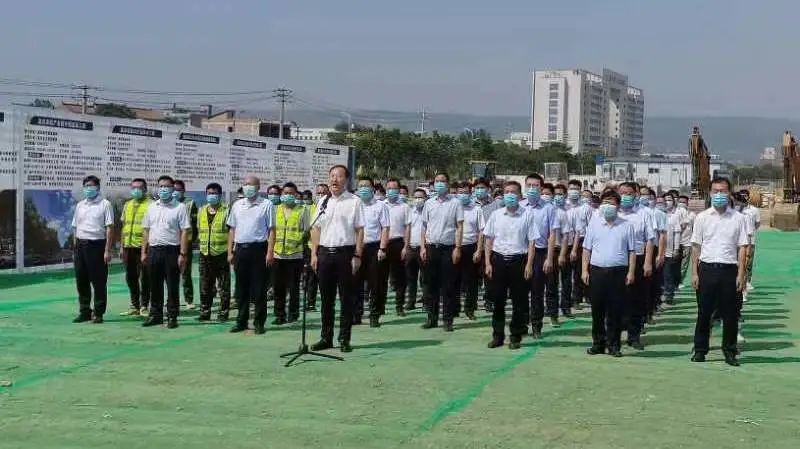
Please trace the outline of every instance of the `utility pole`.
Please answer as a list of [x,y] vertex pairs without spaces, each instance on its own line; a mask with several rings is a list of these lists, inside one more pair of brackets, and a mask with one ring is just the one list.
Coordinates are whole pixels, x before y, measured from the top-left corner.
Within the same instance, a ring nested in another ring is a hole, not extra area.
[[420,126],[420,134],[424,134],[425,132],[425,127],[426,113],[425,108],[423,105],[421,109]]
[[285,107],[286,103],[290,100],[292,94],[292,90],[284,88],[278,88],[273,90],[273,94],[278,100],[281,106],[280,111],[280,118],[279,139],[283,139],[284,126],[285,116]]
[[76,86],[76,88],[81,90],[82,92],[81,98],[82,102],[82,114],[87,114],[88,101],[89,99],[88,91],[91,87],[85,84],[80,86]]

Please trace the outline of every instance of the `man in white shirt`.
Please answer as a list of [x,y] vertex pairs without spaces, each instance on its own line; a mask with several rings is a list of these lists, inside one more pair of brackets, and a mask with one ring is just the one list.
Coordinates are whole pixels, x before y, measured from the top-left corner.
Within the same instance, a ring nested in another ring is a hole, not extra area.
[[666,213],[656,207],[656,196],[652,189],[646,186],[640,186],[640,208],[644,208],[652,217],[652,221],[656,234],[653,251],[654,257],[653,272],[650,284],[650,293],[648,297],[647,310],[647,324],[654,324],[654,316],[660,304],[661,294],[663,290],[663,267],[665,259],[666,249],[666,232],[667,228],[666,217]]
[[583,308],[582,304],[587,295],[587,290],[582,281],[581,274],[582,245],[591,209],[587,198],[585,202],[581,192],[582,184],[580,181],[573,179],[568,182],[566,196],[566,203],[565,207],[567,211],[568,222],[572,224],[577,241],[572,247],[567,255],[568,259],[569,269],[572,275],[571,305],[578,309]]
[[355,275],[359,270],[363,253],[365,218],[363,202],[356,196],[346,191],[350,177],[349,169],[342,165],[334,165],[329,171],[329,183],[330,195],[321,199],[318,205],[311,234],[312,244],[311,266],[317,272],[322,305],[321,310],[322,327],[320,341],[311,346],[311,350],[316,351],[333,348],[335,305],[338,290],[341,304],[339,332],[340,349],[343,353],[353,351],[350,342],[354,303],[356,299]]
[[[475,320],[475,312],[477,308],[479,273],[482,250],[479,237],[484,227],[483,213],[473,199],[469,182],[458,182],[456,197],[462,206],[464,215],[461,259],[457,269],[459,291],[464,293],[464,302],[463,309],[468,320]],[[457,301],[457,316],[460,310],[460,301]]]
[[359,293],[354,310],[353,325],[361,324],[364,311],[364,303],[369,301],[369,309],[370,327],[375,328],[380,326],[380,316],[385,313],[385,305],[387,293],[388,276],[387,253],[389,229],[389,209],[385,202],[375,198],[375,191],[373,179],[363,176],[358,182],[357,194],[363,204],[364,216],[364,244],[360,268],[356,275],[356,282]]
[[254,176],[246,176],[242,187],[245,198],[233,204],[229,213],[227,223],[229,228],[228,253],[229,263],[233,264],[236,275],[236,285],[238,308],[237,322],[229,332],[236,333],[245,331],[248,327],[250,304],[255,304],[253,322],[255,335],[265,334],[265,324],[267,317],[266,294],[266,284],[269,274],[267,265],[274,260],[274,250],[275,232],[274,228],[275,208],[271,201],[259,196],[260,180]]
[[[486,223],[493,212],[498,209],[503,207],[502,194],[500,199],[496,200],[491,196],[491,185],[485,178],[478,178],[474,183],[473,189],[476,206],[480,208],[483,222]],[[480,266],[478,267],[480,279],[484,286],[484,291],[483,298],[485,311],[492,312],[491,289],[488,281],[485,276],[485,272],[484,268],[485,260],[483,256],[483,243],[484,237],[482,232],[479,236],[478,244],[481,249],[477,254],[480,259]]]
[[[389,217],[389,225],[387,249],[387,274],[391,275],[392,282],[395,292],[395,309],[398,316],[405,316],[405,304],[407,284],[403,251],[406,245],[405,238],[408,219],[411,210],[407,203],[408,190],[406,186],[401,186],[396,178],[390,178],[386,185],[386,199],[385,203],[388,209]],[[381,281],[388,284],[386,280]]]
[[760,205],[755,205],[751,199],[748,189],[743,189],[740,192],[746,205],[742,208],[741,212],[750,218],[754,228],[753,238],[748,249],[747,268],[747,291],[753,290],[752,281],[752,275],[754,258],[756,246],[756,238],[758,229],[760,228],[761,218],[759,209]]
[[406,311],[416,309],[417,292],[420,281],[423,285],[423,293],[425,290],[424,270],[421,270],[420,248],[422,243],[422,232],[423,228],[422,215],[427,198],[427,194],[423,189],[419,188],[414,191],[407,220],[407,224],[405,232],[405,238],[404,257],[406,280],[408,291],[408,299],[405,307]]
[[[100,179],[93,175],[84,178],[82,191],[84,199],[77,203],[72,222],[74,237],[74,266],[79,304],[79,313],[73,322],[78,323],[92,320],[96,324],[103,323],[103,318],[107,305],[107,290],[108,264],[111,259],[111,246],[113,239],[113,228],[114,220],[112,207],[109,201],[100,195]],[[94,309],[92,309],[92,296]]]
[[738,366],[737,353],[738,314],[739,304],[737,294],[742,292],[746,285],[746,258],[748,242],[746,219],[742,214],[729,207],[731,184],[726,178],[715,178],[711,183],[711,207],[696,216],[692,237],[692,284],[697,293],[698,312],[694,340],[694,354],[691,361],[704,362],[708,351],[713,315],[716,310],[723,322],[722,348],[726,363],[732,366]]
[[675,198],[672,193],[666,193],[663,196],[667,218],[667,226],[664,270],[663,292],[664,302],[668,305],[674,305],[674,294],[680,281],[681,257],[681,250],[680,241],[684,228],[687,226],[688,214],[685,210],[676,206]]
[[690,264],[691,256],[691,238],[693,226],[696,215],[694,212],[688,209],[688,204],[689,200],[688,196],[680,195],[678,198],[678,208],[685,211],[685,221],[686,225],[683,229],[680,240],[681,254],[681,262],[680,287],[683,288],[684,280]]
[[174,182],[170,176],[161,176],[158,180],[158,200],[149,207],[142,221],[143,233],[142,262],[147,263],[150,271],[151,289],[150,317],[143,323],[144,328],[163,324],[164,302],[164,284],[166,280],[167,292],[167,328],[172,329],[178,327],[177,319],[179,312],[179,292],[180,272],[186,268],[187,255],[190,250],[189,241],[189,233],[191,229],[191,222],[185,204],[173,200]]

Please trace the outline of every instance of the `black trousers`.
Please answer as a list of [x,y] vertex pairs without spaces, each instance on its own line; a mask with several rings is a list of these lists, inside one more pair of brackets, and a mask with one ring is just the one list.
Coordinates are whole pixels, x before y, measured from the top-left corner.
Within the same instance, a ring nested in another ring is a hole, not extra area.
[[560,247],[555,247],[553,259],[551,262],[552,269],[550,273],[545,275],[545,315],[555,318],[558,317],[559,311],[559,293],[560,271],[560,267],[558,263],[558,256],[560,252]]
[[227,314],[230,308],[231,294],[231,282],[230,266],[227,259],[227,252],[219,255],[199,255],[200,295],[201,311],[205,314],[210,314],[213,304],[213,300],[219,289],[220,301],[220,313]]
[[512,306],[511,321],[509,325],[509,331],[512,341],[520,341],[523,335],[527,334],[528,300],[527,296],[529,289],[528,283],[524,278],[524,269],[526,261],[526,255],[504,256],[493,251],[491,261],[493,272],[491,283],[493,288],[492,297],[494,301],[494,306],[492,318],[493,337],[501,340],[504,339],[504,330],[506,322],[506,316],[505,307],[508,296],[507,292],[510,291]]
[[560,284],[560,308],[565,314],[571,310],[573,302],[572,294],[573,288],[572,286],[574,274],[573,272],[574,266],[569,259],[572,249],[572,245],[568,246],[566,251],[567,263],[562,266],[557,264],[553,265],[558,269]]
[[644,322],[647,315],[647,310],[650,294],[650,278],[645,278],[643,273],[644,255],[636,255],[635,280],[633,284],[626,287],[626,299],[625,316],[627,320],[627,337],[629,342],[639,342]]
[[[654,261],[650,287],[650,293],[648,301],[648,317],[652,318],[661,302],[661,296],[663,291],[664,271],[664,264],[659,268],[656,267],[655,261]],[[653,247],[653,254],[658,255],[658,247]],[[657,256],[653,259],[657,258]]]
[[179,292],[180,272],[178,264],[178,259],[180,252],[180,246],[151,246],[149,250],[148,263],[150,271],[151,291],[150,317],[154,319],[162,319],[164,312],[164,285],[166,281],[167,295],[167,318],[177,318],[179,314]]
[[133,309],[148,308],[150,301],[150,289],[149,270],[146,264],[143,264],[141,260],[141,248],[123,248],[123,254],[126,276],[126,281],[130,294],[130,307]]
[[358,297],[355,304],[353,317],[355,321],[361,320],[364,314],[364,304],[368,304],[371,317],[376,317],[382,315],[385,311],[385,296],[381,302],[381,289],[379,283],[381,276],[385,271],[385,267],[386,261],[378,261],[377,256],[380,242],[372,242],[363,244],[363,251],[361,259],[361,264],[355,278],[358,293]]
[[79,304],[79,313],[89,317],[92,313],[92,298],[95,316],[101,316],[105,314],[107,305],[107,289],[108,267],[104,260],[104,256],[106,240],[77,240],[74,252],[74,267]]
[[255,304],[253,321],[255,325],[263,326],[267,317],[267,310],[265,292],[265,284],[269,274],[266,263],[266,243],[237,243],[235,252],[234,267],[236,278],[237,303],[238,311],[237,322],[239,326],[246,327],[249,320],[250,302]]
[[464,295],[464,305],[463,310],[467,313],[474,313],[477,308],[480,273],[481,264],[474,263],[473,258],[477,248],[477,243],[473,244],[462,245],[461,256],[457,270],[459,277],[459,282],[460,290]]
[[577,256],[575,261],[570,261],[573,278],[572,276],[572,305],[581,303],[587,295],[588,291],[587,287],[584,284],[581,277],[583,244],[584,238],[579,238],[578,247],[576,251]]
[[621,324],[625,300],[625,280],[628,268],[624,267],[603,268],[595,266],[590,266],[590,278],[589,283],[592,311],[592,330],[593,346],[598,349],[605,348],[612,350],[620,350]]
[[[545,288],[548,277],[544,272],[543,267],[547,254],[547,248],[536,248],[534,256],[533,267],[533,275],[530,284],[531,289],[530,300],[530,309],[531,313],[530,318],[531,323],[536,327],[540,328],[545,313],[544,306],[544,298]],[[548,303],[552,302],[549,299]]]
[[426,272],[427,291],[426,298],[427,302],[428,321],[434,324],[438,323],[441,300],[442,317],[445,322],[452,322],[456,312],[457,290],[455,271],[455,267],[452,260],[454,245],[427,245],[426,249],[428,257]]
[[303,275],[303,280],[306,298],[305,299],[307,307],[315,307],[318,293],[318,282],[317,273],[310,267],[310,256],[311,252],[309,247],[304,249],[304,259],[305,263]]
[[709,343],[713,316],[715,309],[722,320],[722,350],[726,353],[735,353],[737,340],[739,307],[739,296],[736,290],[737,265],[733,264],[708,264],[700,261],[698,268],[699,287],[696,293],[698,308],[694,339],[694,352],[706,354],[709,350]]
[[674,294],[680,282],[681,263],[682,259],[680,249],[677,249],[672,257],[666,257],[663,272],[663,293],[665,298],[670,300],[674,298]]
[[192,276],[192,269],[193,253],[191,250],[187,252],[185,259],[185,268],[181,275],[181,281],[183,289],[183,293],[184,301],[188,304],[193,304],[194,292]]
[[405,266],[405,275],[408,294],[407,308],[414,309],[417,299],[417,294],[420,278],[424,270],[421,271],[422,266],[420,256],[420,247],[409,247],[406,254],[406,258],[404,262]]
[[287,289],[289,295],[288,314],[288,318],[291,322],[299,317],[300,297],[300,280],[303,269],[303,259],[276,259],[274,267],[274,314],[277,319],[287,319],[287,310],[286,303]]
[[335,311],[335,304],[338,290],[341,305],[339,327],[339,341],[349,343],[351,338],[351,332],[354,302],[356,301],[356,290],[355,277],[352,272],[352,258],[355,250],[354,246],[331,248],[319,247],[318,256],[318,265],[317,269],[321,299],[321,318],[322,322],[321,339],[328,342],[333,342]]
[[398,312],[404,309],[407,285],[405,264],[402,258],[402,250],[404,246],[404,242],[402,238],[397,238],[389,240],[387,248],[387,272],[391,277],[395,292],[395,308]]

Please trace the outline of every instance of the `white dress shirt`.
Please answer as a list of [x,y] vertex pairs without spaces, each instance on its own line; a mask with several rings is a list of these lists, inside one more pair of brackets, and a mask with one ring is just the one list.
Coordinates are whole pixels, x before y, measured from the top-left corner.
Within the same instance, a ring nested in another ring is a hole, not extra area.
[[373,199],[368,203],[363,203],[364,215],[364,243],[366,244],[380,241],[382,229],[390,226],[389,209],[386,203],[380,200]]
[[185,204],[172,201],[165,203],[159,200],[151,204],[143,218],[142,227],[148,230],[148,242],[150,246],[179,246],[181,242],[181,231],[191,229],[191,224]]
[[691,239],[694,221],[697,215],[692,211],[686,210],[685,219],[685,226],[682,232],[680,242],[681,246],[691,246]]
[[84,199],[77,203],[73,217],[72,226],[75,230],[75,237],[80,240],[106,240],[106,227],[114,225],[114,217],[112,205],[107,199],[98,196],[93,199]]
[[452,195],[447,195],[442,199],[437,196],[426,201],[423,212],[423,223],[426,229],[426,244],[455,245],[457,224],[464,221],[464,213],[463,208],[458,200]]
[[652,215],[643,209],[627,211],[620,208],[618,216],[630,222],[634,230],[634,237],[635,251],[637,255],[644,255],[646,244],[649,241],[655,244],[655,228],[652,222]]
[[258,196],[252,201],[249,199],[243,199],[234,203],[231,207],[227,223],[230,228],[234,229],[235,243],[254,243],[267,242],[270,230],[274,227],[274,218],[275,209],[272,203],[268,200]]
[[411,227],[410,234],[410,239],[409,246],[415,248],[421,246],[423,223],[422,219],[423,209],[418,209],[415,207],[411,207],[410,213],[408,215],[408,220],[407,225]]
[[399,201],[393,202],[387,201],[386,204],[389,211],[389,239],[403,238],[411,209],[408,205]]
[[463,226],[462,245],[469,245],[477,243],[480,232],[483,230],[484,226],[483,214],[480,207],[474,204],[471,204],[467,206],[463,206],[464,219]]
[[[320,229],[319,245],[325,247],[333,247],[352,246],[356,244],[354,231],[365,226],[365,216],[363,202],[356,196],[349,192],[345,191],[338,196],[322,197],[318,202],[316,215],[318,218],[314,226]],[[322,209],[322,204],[326,201],[328,197],[326,208]]]
[[[757,231],[760,226],[761,221],[760,212],[758,208],[752,205],[748,204],[742,211],[743,214],[750,216],[755,226],[754,227],[755,231]],[[757,232],[754,231],[751,244],[755,246]]]
[[541,236],[538,227],[529,208],[519,206],[513,213],[505,207],[499,209],[492,213],[483,231],[485,237],[492,240],[492,251],[507,256],[527,254],[530,242],[534,242]]
[[556,216],[559,226],[558,234],[555,243],[557,247],[561,247],[564,239],[566,236],[567,242],[567,246],[571,244],[574,238],[574,230],[566,209],[556,206],[555,208]]
[[588,224],[588,215],[584,205],[574,204],[566,208],[568,220],[572,227],[572,231],[577,233],[579,238],[583,238],[585,235],[585,231]]
[[707,263],[738,264],[738,248],[749,244],[747,233],[747,226],[745,218],[742,214],[729,207],[721,214],[712,207],[698,214],[695,220],[691,241],[693,245],[700,245],[700,261]]
[[682,224],[685,219],[685,215],[678,210],[674,210],[667,213],[667,246],[665,252],[665,257],[673,257],[677,255],[680,248],[680,239],[682,228]]

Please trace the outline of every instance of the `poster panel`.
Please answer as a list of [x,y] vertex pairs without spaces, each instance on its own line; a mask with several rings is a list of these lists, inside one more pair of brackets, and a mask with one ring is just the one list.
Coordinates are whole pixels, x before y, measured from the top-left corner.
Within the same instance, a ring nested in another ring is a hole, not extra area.
[[16,268],[17,248],[17,241],[16,237],[17,229],[16,199],[17,195],[16,185],[17,181],[17,155],[14,148],[13,117],[12,111],[0,110],[0,270],[4,270]]

